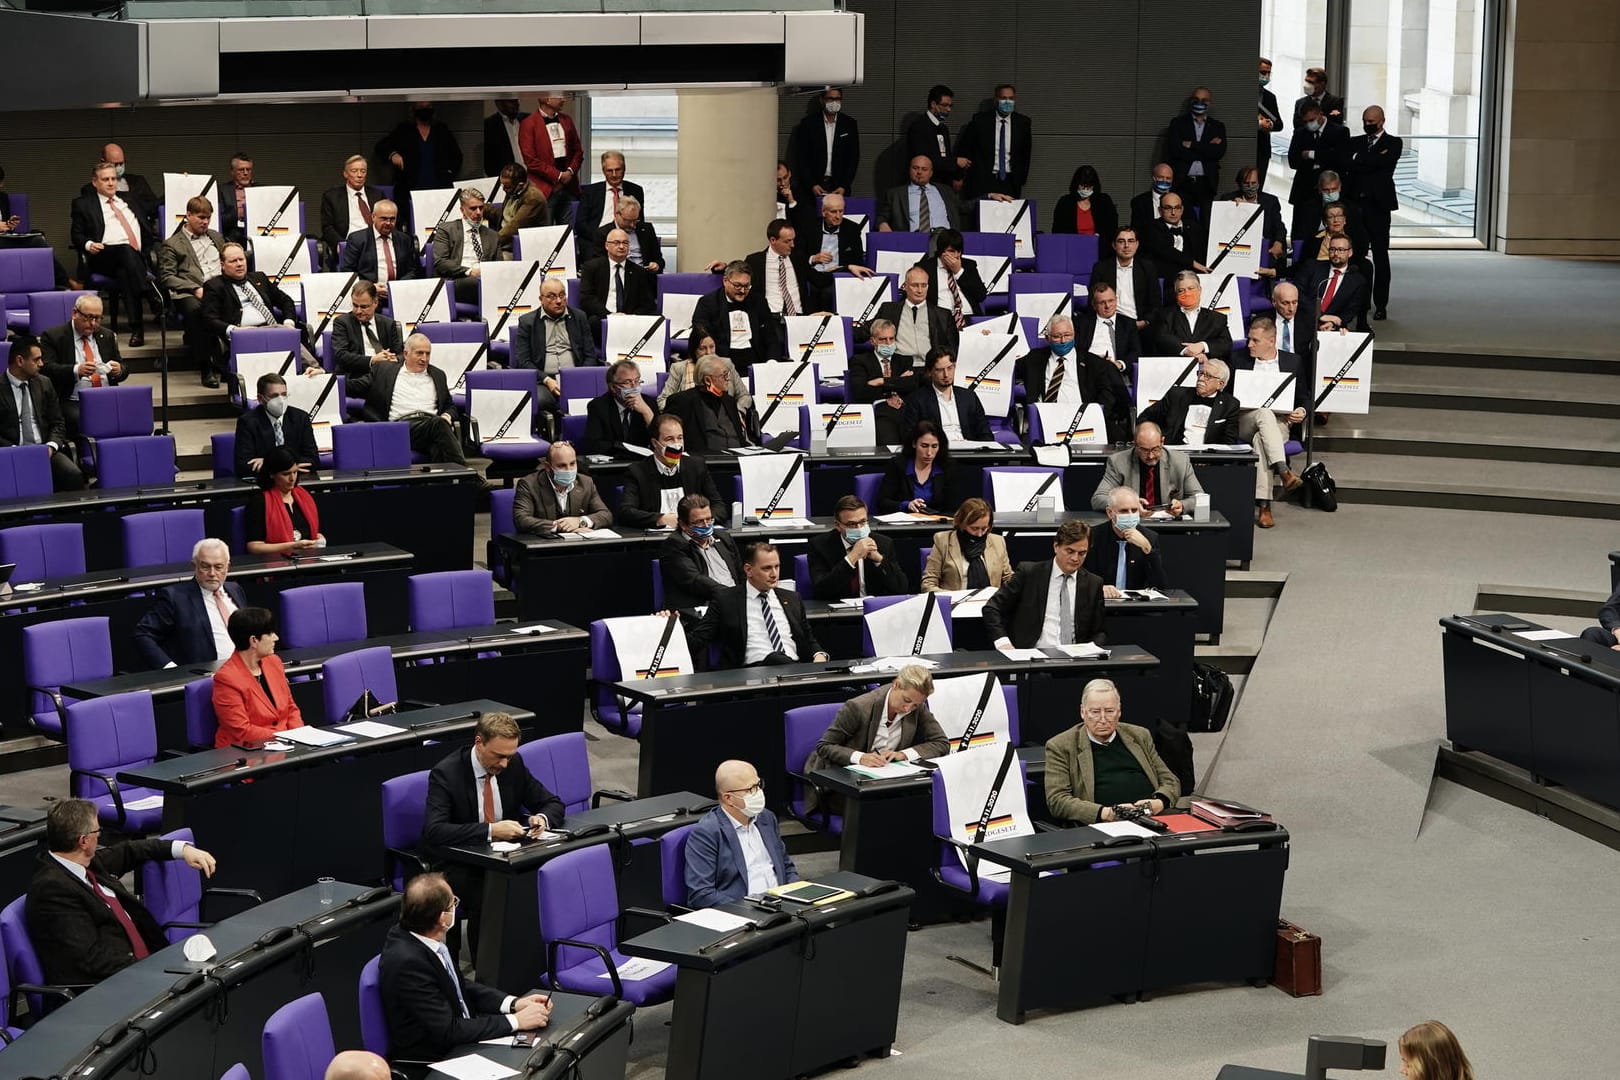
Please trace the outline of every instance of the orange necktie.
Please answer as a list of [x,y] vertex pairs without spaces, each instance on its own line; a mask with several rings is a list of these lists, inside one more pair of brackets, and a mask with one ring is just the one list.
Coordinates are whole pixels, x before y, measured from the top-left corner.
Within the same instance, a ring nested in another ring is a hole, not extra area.
[[141,251],[140,236],[139,231],[133,228],[128,218],[118,206],[115,200],[108,198],[107,204],[116,219],[128,237],[130,246],[137,251]]
[[[95,358],[90,346],[88,336],[81,336],[81,344],[84,360],[94,365]],[[99,369],[93,367],[89,377],[91,387],[99,387],[103,384]]]

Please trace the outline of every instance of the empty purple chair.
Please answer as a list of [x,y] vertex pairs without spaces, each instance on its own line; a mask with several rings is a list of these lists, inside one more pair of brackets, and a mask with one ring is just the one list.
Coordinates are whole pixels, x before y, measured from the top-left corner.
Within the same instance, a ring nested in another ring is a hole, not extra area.
[[123,541],[124,563],[125,567],[142,567],[189,561],[196,543],[205,537],[204,511],[200,509],[181,509],[128,515],[120,518]]
[[[606,368],[599,366],[563,368],[559,373],[561,407],[565,413],[585,414],[584,402],[601,395],[606,391]],[[569,406],[571,402],[579,402],[577,408]]]
[[60,686],[77,681],[112,677],[114,673],[108,616],[96,616],[36,624],[22,629],[24,683],[30,692],[29,720],[38,731],[61,739],[67,720],[67,703]]
[[501,535],[515,532],[513,508],[515,499],[515,488],[501,488],[490,493],[490,521],[491,539],[487,542],[486,561],[494,580],[507,587],[511,579],[510,570],[493,538]]
[[1099,257],[1100,241],[1096,235],[1062,234],[1041,234],[1035,256],[1035,269],[1038,274],[1061,274],[1068,275],[1083,283],[1089,281],[1089,275]]
[[100,487],[111,489],[151,485],[165,485],[174,483],[177,473],[174,437],[166,435],[144,435],[101,440],[98,450],[97,475]]
[[[1009,283],[1009,300],[1010,310],[1017,311],[1024,317],[1036,318],[1038,322],[1037,331],[1056,314],[1072,314],[1075,277],[1070,274],[1017,273]],[[1025,294],[1060,294],[1068,298],[1067,303],[1060,310],[1055,303],[1049,307],[1043,303],[1042,310],[1035,312],[1022,312],[1018,299]]]
[[187,683],[183,691],[187,746],[195,750],[213,749],[215,745],[218,722],[212,703],[213,678],[200,678]]
[[380,990],[380,954],[371,958],[363,967],[358,980],[358,1008],[362,1044],[363,1048],[386,1059],[390,1056],[391,1047],[385,1011]]
[[583,732],[576,731],[543,738],[522,744],[518,751],[529,771],[550,791],[564,803],[566,813],[571,814],[598,807],[604,797],[626,802],[634,798],[629,793],[609,790],[592,791],[592,786],[586,738]]
[[72,998],[75,992],[85,990],[87,986],[61,987],[45,983],[42,967],[26,926],[26,895],[13,900],[0,909],[0,953],[3,957],[8,981],[12,992],[7,995],[7,1023],[15,1023],[17,996],[27,1002],[29,1015],[37,1020],[59,1004]]
[[661,898],[666,908],[685,907],[687,894],[684,877],[684,863],[687,842],[695,826],[687,825],[662,834],[659,839]]
[[332,429],[334,465],[337,470],[387,469],[408,467],[412,461],[408,422],[368,422],[338,425]]
[[29,293],[26,297],[29,312],[28,333],[37,338],[46,330],[69,322],[73,306],[81,296],[95,295],[87,290],[71,291],[62,289]]
[[638,737],[641,727],[641,706],[637,703],[630,703],[619,698],[611,692],[611,684],[622,679],[622,673],[610,633],[604,620],[593,620],[589,626],[590,642],[590,668],[596,688],[591,698],[591,709],[593,717],[610,731],[632,738]]
[[[285,354],[299,349],[301,344],[300,332],[294,328],[275,326],[238,328],[230,337],[228,360],[230,377],[230,394],[232,398],[245,403],[256,396],[256,386],[244,387],[238,375],[238,357],[246,354],[271,353]],[[293,370],[301,369],[302,363],[295,358]]]
[[234,475],[234,458],[235,432],[214,432],[210,437],[212,475],[216,478],[228,478]]
[[368,636],[364,588],[360,582],[337,582],[286,589],[281,592],[280,635],[288,648],[298,648],[363,640]]
[[65,738],[70,769],[70,786],[75,797],[87,799],[96,805],[101,823],[134,833],[150,833],[159,827],[163,812],[161,804],[144,809],[133,809],[128,805],[159,794],[157,789],[122,785],[115,779],[118,770],[149,764],[158,756],[155,718],[150,692],[137,691],[76,701],[66,705]]
[[853,476],[853,493],[864,502],[873,516],[877,514],[877,506],[883,473],[858,473]]
[[0,293],[6,297],[5,324],[11,330],[26,330],[29,324],[27,297],[30,293],[53,290],[55,283],[54,261],[52,251],[47,248],[18,248],[0,250]]
[[495,615],[492,574],[489,570],[471,569],[417,574],[407,578],[410,628],[415,631],[441,630],[462,627],[483,627],[495,624]]
[[[140,866],[141,894],[146,907],[160,925],[171,945],[214,923],[202,920],[203,906],[209,896],[233,896],[260,904],[263,898],[254,890],[203,886],[202,872],[179,860],[150,860]],[[189,827],[162,834],[161,840],[193,843],[194,837]]]
[[498,427],[478,432],[480,454],[492,460],[497,466],[516,467],[525,473],[532,471],[539,459],[548,453],[550,443],[534,435],[539,410],[537,394],[538,372],[533,369],[512,369],[470,370],[466,376],[468,412],[475,415],[479,393],[503,390],[524,392],[528,396],[515,410],[502,407],[497,411],[505,414]]
[[878,252],[883,251],[899,252],[911,257],[910,264],[919,261],[927,254],[932,234],[921,232],[904,232],[900,231],[886,232],[872,231],[866,236],[867,266],[875,270],[878,265]]
[[108,439],[135,436],[150,436],[154,429],[151,385],[126,385],[84,388],[79,395],[81,439],[81,464],[93,471],[97,468],[99,442]]
[[391,651],[384,645],[339,654],[325,661],[321,667],[322,697],[328,724],[340,722],[363,693],[368,689],[378,702],[398,701],[397,679]]
[[401,893],[409,878],[430,868],[427,861],[418,851],[424,822],[429,771],[423,770],[387,779],[381,786],[383,836],[391,886]]
[[803,599],[810,599],[813,595],[813,585],[808,562],[808,555],[800,553],[793,556],[793,582],[799,596]]
[[829,814],[824,798],[813,811],[808,798],[812,782],[804,771],[807,761],[842,705],[836,702],[804,706],[787,710],[783,714],[784,742],[785,748],[784,763],[789,785],[789,811],[794,818],[812,830],[835,835],[842,835],[842,816]]
[[49,448],[41,444],[0,447],[0,499],[26,498],[49,495],[53,490]]
[[622,981],[616,969],[628,959],[617,948],[617,924],[620,913],[614,871],[614,856],[608,845],[595,845],[556,857],[542,865],[537,875],[539,920],[546,951],[546,981],[551,988],[598,994],[604,989],[600,976],[607,972],[614,996],[643,1007],[670,999],[678,969],[670,967],[642,980]]
[[326,1069],[336,1055],[328,1012],[321,993],[312,993],[293,1000],[276,1011],[265,1022],[261,1044],[265,1080],[322,1080]]

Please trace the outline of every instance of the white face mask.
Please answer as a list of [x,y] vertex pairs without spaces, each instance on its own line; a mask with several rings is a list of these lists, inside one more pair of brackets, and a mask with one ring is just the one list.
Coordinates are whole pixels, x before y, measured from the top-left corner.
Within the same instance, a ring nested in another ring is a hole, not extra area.
[[750,819],[757,818],[766,807],[766,800],[762,788],[749,793],[744,797],[742,811]]
[[829,114],[838,114],[841,110],[841,100],[829,100],[824,103],[824,109]]
[[288,398],[284,395],[278,395],[263,403],[268,416],[279,419],[285,414],[288,406]]

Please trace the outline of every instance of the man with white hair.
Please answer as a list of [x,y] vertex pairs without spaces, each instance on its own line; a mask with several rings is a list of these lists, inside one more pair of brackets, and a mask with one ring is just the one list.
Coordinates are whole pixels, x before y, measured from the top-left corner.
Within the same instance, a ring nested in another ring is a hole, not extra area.
[[446,374],[430,363],[432,343],[423,333],[413,333],[406,339],[403,363],[383,362],[373,365],[363,413],[365,420],[403,422],[409,425],[411,448],[436,463],[466,464],[457,431],[458,412],[451,399]]
[[1121,723],[1122,709],[1118,688],[1108,679],[1093,679],[1083,688],[1080,707],[1081,723],[1047,741],[1045,784],[1048,811],[1057,821],[1083,824],[1117,820],[1119,807],[1134,806],[1155,814],[1173,807],[1182,790],[1177,777],[1155,749],[1153,736],[1146,728]]
[[1017,365],[1017,379],[1025,385],[1029,401],[1056,403],[1078,407],[1084,404],[1101,404],[1106,415],[1115,409],[1112,379],[1102,366],[1106,361],[1078,346],[1073,321],[1068,315],[1059,315],[1049,321],[1045,336],[1046,345],[1033,350],[1022,358]]
[[236,651],[228,632],[229,615],[248,604],[242,585],[227,580],[231,559],[228,546],[218,538],[205,538],[197,542],[192,552],[193,579],[160,589],[153,607],[138,621],[134,633],[135,642],[149,668],[156,669],[226,660]]
[[1225,361],[1206,357],[1201,361],[1195,385],[1171,387],[1164,396],[1139,414],[1138,423],[1149,422],[1159,425],[1166,443],[1188,445],[1231,443],[1237,441],[1235,424],[1240,404],[1226,389],[1229,379],[1229,369]]
[[588,226],[579,235],[579,251],[581,262],[606,254],[608,234],[615,230],[624,231],[629,243],[628,260],[655,274],[661,273],[665,262],[660,240],[654,226],[644,218],[642,201],[632,196],[626,195],[620,198],[618,208],[607,224],[593,229]]
[[1103,580],[1104,599],[1120,599],[1126,591],[1147,588],[1163,589],[1168,585],[1156,533],[1142,526],[1142,499],[1135,488],[1121,483],[1109,492],[1106,506],[1107,520],[1092,526],[1090,542],[1084,567]]
[[1302,487],[1302,480],[1290,469],[1285,447],[1286,426],[1305,421],[1311,388],[1306,381],[1306,372],[1297,355],[1279,353],[1275,323],[1271,317],[1259,315],[1251,322],[1244,351],[1234,356],[1231,367],[1254,371],[1269,378],[1292,376],[1291,383],[1274,393],[1275,400],[1255,401],[1254,406],[1237,412],[1234,430],[1237,438],[1253,444],[1260,459],[1256,474],[1257,526],[1270,529],[1275,523],[1271,508],[1272,487],[1280,483],[1286,493]]

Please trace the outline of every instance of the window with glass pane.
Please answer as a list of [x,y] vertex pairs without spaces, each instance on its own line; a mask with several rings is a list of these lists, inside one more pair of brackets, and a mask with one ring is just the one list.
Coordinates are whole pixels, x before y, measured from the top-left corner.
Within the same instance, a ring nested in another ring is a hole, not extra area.
[[677,96],[672,93],[591,93],[590,143],[592,160],[588,168],[590,182],[600,179],[600,154],[614,149],[626,157],[626,179],[644,187],[646,200],[642,216],[656,227],[667,265],[675,266],[677,233]]

